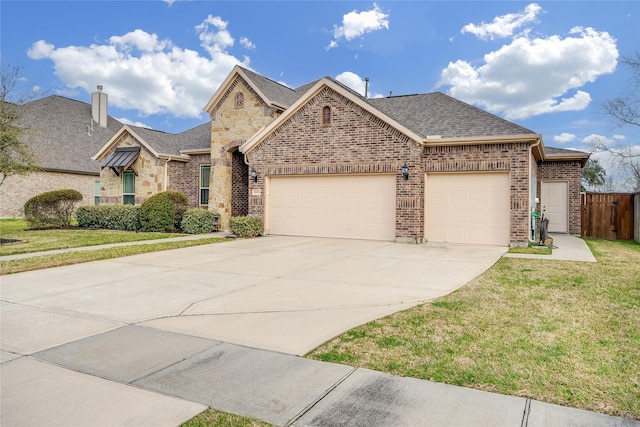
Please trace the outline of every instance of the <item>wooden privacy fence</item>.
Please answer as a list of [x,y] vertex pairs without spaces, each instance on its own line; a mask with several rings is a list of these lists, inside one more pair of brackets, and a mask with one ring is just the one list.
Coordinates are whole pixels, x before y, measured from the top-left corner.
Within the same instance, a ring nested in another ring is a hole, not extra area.
[[[583,193],[581,196],[581,236],[585,237],[598,238],[612,240],[629,240],[634,239],[634,194],[626,193]],[[639,192],[635,197],[640,197]]]

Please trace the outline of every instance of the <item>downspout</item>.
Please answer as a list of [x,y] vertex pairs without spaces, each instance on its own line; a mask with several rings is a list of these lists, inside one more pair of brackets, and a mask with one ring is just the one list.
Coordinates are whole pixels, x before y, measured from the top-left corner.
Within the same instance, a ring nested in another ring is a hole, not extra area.
[[165,163],[164,172],[164,178],[163,187],[163,191],[167,192],[168,173],[168,165],[171,160],[172,162],[172,158],[173,157],[169,156]]
[[[530,243],[536,243],[536,235],[535,237],[536,231],[536,219],[531,215],[535,209],[535,205],[530,210],[529,219],[530,231],[532,228],[534,232],[533,240],[529,231],[528,235],[528,239]],[[541,138],[538,138],[535,143],[530,146],[531,150],[531,155],[534,148],[540,145],[541,141]],[[535,193],[537,196],[537,186],[539,185],[539,181],[540,180],[536,179],[536,186]],[[534,204],[536,203],[537,197],[534,197]]]

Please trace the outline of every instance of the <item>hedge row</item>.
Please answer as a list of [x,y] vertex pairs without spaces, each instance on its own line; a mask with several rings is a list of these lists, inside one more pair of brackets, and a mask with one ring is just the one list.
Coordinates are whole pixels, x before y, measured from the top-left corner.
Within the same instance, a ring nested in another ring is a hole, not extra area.
[[137,231],[141,229],[138,213],[138,206],[128,205],[99,205],[95,206],[82,206],[78,208],[76,215],[78,226],[83,228],[100,229],[109,229],[131,231]]

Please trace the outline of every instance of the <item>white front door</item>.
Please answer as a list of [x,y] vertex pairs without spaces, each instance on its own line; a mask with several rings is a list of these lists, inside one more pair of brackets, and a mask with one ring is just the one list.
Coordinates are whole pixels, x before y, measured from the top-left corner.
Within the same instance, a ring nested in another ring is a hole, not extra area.
[[549,219],[548,232],[564,233],[568,233],[568,182],[542,182],[541,187],[541,208],[544,213],[545,217]]

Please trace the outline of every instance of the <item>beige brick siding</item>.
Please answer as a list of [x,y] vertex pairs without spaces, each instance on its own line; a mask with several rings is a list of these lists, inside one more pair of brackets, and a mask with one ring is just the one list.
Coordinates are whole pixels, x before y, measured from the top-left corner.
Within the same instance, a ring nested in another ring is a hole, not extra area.
[[[538,177],[538,188],[537,197],[540,198],[541,182],[547,181],[564,181],[568,182],[569,199],[569,233],[575,235],[580,235],[581,231],[581,209],[580,205],[581,177],[581,162],[577,161],[568,161],[540,162],[537,169]],[[541,208],[539,204],[537,208],[540,212]]]
[[209,154],[191,155],[189,162],[175,161],[169,162],[168,175],[168,190],[181,192],[189,199],[189,207],[200,207],[199,198],[200,189],[199,185],[200,173],[200,165],[208,165],[212,162]]
[[[424,234],[424,174],[428,172],[511,171],[511,242],[526,242],[528,237],[529,181],[529,145],[524,143],[452,146],[417,148],[417,143],[327,87],[318,94],[248,154],[250,164],[258,173],[258,182],[249,181],[249,190],[252,195],[255,189],[261,196],[249,196],[249,213],[264,217],[265,177],[280,175],[301,175],[395,173],[396,177],[396,238],[400,241],[422,241]],[[322,125],[322,111],[325,106],[331,107],[331,126]],[[410,177],[405,181],[399,173],[404,162],[410,167]]]
[[79,191],[83,196],[83,200],[79,205],[94,205],[94,184],[96,180],[99,180],[99,176],[67,173],[42,171],[43,172],[35,172],[25,176],[20,175],[8,177],[0,188],[0,217],[23,217],[23,207],[27,200],[36,195],[49,191],[64,189],[73,189]]
[[[146,199],[155,194],[164,190],[164,167],[165,161],[156,158],[133,137],[127,133],[118,142],[104,157],[105,160],[114,153],[117,147],[141,147],[140,155],[133,165],[133,168],[138,174],[135,179],[135,204],[142,204]],[[101,170],[100,180],[101,182],[101,204],[122,204],[122,192],[123,188],[122,175],[118,176],[109,168],[105,168]]]

